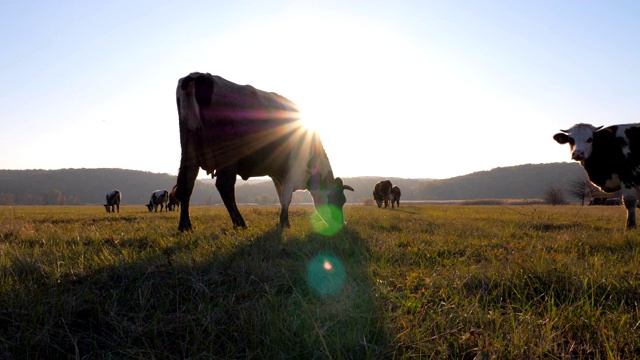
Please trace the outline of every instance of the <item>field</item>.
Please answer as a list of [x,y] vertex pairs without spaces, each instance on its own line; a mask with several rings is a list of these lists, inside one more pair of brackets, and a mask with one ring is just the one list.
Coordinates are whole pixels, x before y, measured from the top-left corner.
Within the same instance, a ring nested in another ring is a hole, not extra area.
[[279,207],[240,207],[250,228],[235,231],[224,207],[196,207],[191,210],[195,231],[184,234],[177,232],[178,213],[147,213],[143,206],[123,207],[120,214],[107,214],[102,207],[0,207],[0,359],[219,359],[234,358],[323,359],[392,359],[417,358],[450,359],[607,359],[640,358],[640,230],[624,231],[624,207],[596,207],[527,205],[515,206],[405,206],[395,210],[356,205],[344,207],[348,227],[331,236],[320,235],[312,207],[291,207],[291,229],[277,231]]

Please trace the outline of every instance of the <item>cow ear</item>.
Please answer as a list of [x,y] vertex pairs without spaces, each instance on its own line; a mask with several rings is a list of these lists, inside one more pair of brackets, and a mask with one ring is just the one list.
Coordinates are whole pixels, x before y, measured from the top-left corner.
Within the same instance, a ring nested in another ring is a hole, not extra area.
[[558,133],[553,136],[553,139],[559,143],[560,144],[564,144],[568,142],[569,142],[569,136],[566,134],[562,133]]

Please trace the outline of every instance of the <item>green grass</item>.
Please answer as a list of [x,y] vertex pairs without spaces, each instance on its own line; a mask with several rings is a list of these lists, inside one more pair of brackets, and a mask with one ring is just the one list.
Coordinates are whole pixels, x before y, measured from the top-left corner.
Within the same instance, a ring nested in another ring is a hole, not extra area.
[[187,359],[248,358],[360,359],[381,358],[486,359],[490,358],[611,359],[640,358],[640,230],[625,232],[623,207],[475,206],[404,206],[397,210],[360,206],[346,206],[347,229],[329,237],[314,232],[314,210],[310,207],[291,208],[292,229],[277,231],[279,207],[241,207],[249,229],[234,230],[224,207],[196,207],[192,209],[193,232],[184,234],[177,232],[178,213],[149,213],[141,206],[121,207],[121,214],[107,214],[102,207],[0,207],[0,359],[92,358],[97,359]]

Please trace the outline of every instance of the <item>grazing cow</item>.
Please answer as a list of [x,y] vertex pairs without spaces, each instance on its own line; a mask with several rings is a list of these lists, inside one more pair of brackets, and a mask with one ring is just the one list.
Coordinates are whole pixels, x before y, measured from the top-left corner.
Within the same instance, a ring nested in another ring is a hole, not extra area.
[[394,204],[395,202],[399,208],[399,204],[401,195],[401,191],[399,187],[397,186],[393,186],[390,192],[389,199],[392,205],[392,208],[394,208]]
[[105,208],[108,213],[117,211],[119,214],[119,207],[121,200],[122,195],[120,191],[116,189],[114,189],[106,194],[106,204],[104,204]]
[[640,183],[640,124],[629,124],[615,125],[604,128],[600,127],[595,127],[589,124],[577,124],[567,130],[563,130],[552,137],[560,144],[569,143],[572,159],[580,162],[587,174],[590,181],[604,191],[609,193],[621,190],[623,202],[627,212],[626,228],[636,228],[636,220],[635,211]]
[[176,207],[178,208],[180,207],[180,203],[176,195],[177,184],[176,186],[175,184],[172,190],[169,194],[169,200],[167,206],[168,211],[173,211]]
[[388,207],[389,198],[392,187],[392,184],[390,180],[384,180],[375,184],[373,191],[373,197],[376,202],[379,209],[384,202],[384,208]]
[[160,212],[162,212],[164,206],[165,208],[167,204],[169,199],[169,195],[167,190],[165,189],[161,190],[157,190],[152,193],[149,204],[146,205],[150,213],[153,210],[157,211],[158,206],[160,206]]
[[343,206],[346,201],[344,189],[353,191],[352,187],[343,184],[341,178],[334,178],[330,163],[317,133],[302,125],[298,109],[294,103],[275,93],[262,91],[247,85],[239,85],[217,76],[201,73],[193,73],[179,80],[176,92],[182,154],[179,169],[176,194],[182,206],[179,224],[179,231],[192,230],[189,214],[189,204],[199,167],[216,177],[216,185],[235,227],[247,227],[235,202],[235,182],[238,175],[243,179],[258,176],[270,176],[276,188],[281,206],[279,227],[290,227],[288,211],[294,190],[310,190],[317,212],[327,224],[338,228],[344,225]]

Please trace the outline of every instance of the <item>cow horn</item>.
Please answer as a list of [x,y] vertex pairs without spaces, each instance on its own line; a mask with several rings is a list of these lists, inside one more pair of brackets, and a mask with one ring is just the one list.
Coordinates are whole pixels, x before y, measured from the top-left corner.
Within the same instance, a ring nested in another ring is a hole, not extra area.
[[348,185],[343,185],[343,189],[348,190],[355,191],[354,188]]
[[597,131],[603,128],[603,126],[598,126],[600,127],[596,127],[595,130],[596,131]]
[[569,130],[563,130],[561,129],[560,131],[567,134],[569,133]]

